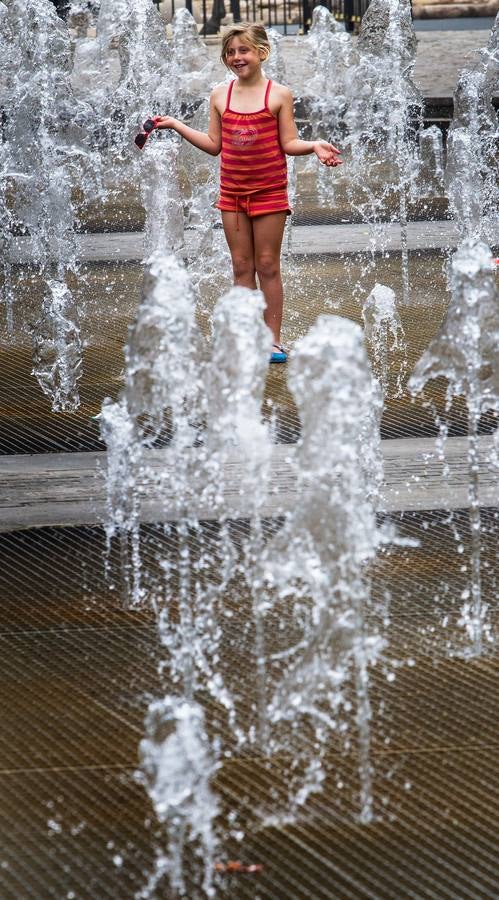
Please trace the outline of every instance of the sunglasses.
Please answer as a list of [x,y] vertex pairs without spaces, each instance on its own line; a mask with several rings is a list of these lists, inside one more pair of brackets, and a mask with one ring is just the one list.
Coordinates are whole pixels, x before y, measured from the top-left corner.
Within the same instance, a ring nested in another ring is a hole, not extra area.
[[138,148],[142,150],[150,134],[157,127],[154,119],[149,118],[145,120],[142,126],[142,131],[134,137],[134,142]]

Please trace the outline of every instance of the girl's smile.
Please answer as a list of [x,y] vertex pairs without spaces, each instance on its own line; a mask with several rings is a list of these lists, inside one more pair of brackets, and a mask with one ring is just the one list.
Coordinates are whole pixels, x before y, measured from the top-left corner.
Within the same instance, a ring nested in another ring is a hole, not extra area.
[[262,60],[259,52],[255,49],[244,43],[235,37],[231,42],[228,49],[226,57],[226,63],[238,76],[243,75],[243,76],[253,74],[258,70],[261,65]]

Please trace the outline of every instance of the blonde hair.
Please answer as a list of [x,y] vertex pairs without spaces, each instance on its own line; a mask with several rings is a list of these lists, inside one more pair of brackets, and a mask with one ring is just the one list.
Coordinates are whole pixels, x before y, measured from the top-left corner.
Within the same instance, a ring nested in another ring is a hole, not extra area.
[[226,61],[231,40],[236,37],[244,38],[251,47],[263,54],[262,62],[266,61],[269,57],[271,52],[271,46],[265,29],[261,24],[240,23],[229,28],[223,38],[221,54],[220,58],[223,64],[227,65]]

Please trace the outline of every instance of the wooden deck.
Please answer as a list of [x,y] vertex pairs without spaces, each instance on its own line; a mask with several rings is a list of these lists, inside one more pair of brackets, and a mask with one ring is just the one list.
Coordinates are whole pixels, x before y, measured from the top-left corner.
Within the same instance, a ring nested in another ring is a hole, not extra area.
[[[290,241],[284,241],[284,253],[317,255],[351,253],[370,250],[400,251],[400,224],[387,224],[384,242],[371,243],[372,236],[365,224],[345,224],[340,225],[293,225]],[[121,261],[125,262],[140,261],[144,259],[144,236],[142,232],[127,233],[108,233],[82,234],[78,236],[78,253],[81,260],[93,262],[106,261]],[[452,221],[415,221],[408,224],[407,242],[409,250],[431,250],[457,246],[459,232]],[[11,251],[11,261],[17,263],[28,263],[31,256],[30,239],[18,237]],[[193,230],[186,230],[184,256],[195,255],[200,239],[199,234]],[[499,244],[499,224],[494,240]]]
[[[73,453],[7,456],[0,457],[0,531],[9,531],[47,526],[72,526],[102,524],[106,517],[106,452]],[[385,479],[379,508],[388,512],[411,510],[460,509],[469,507],[467,472],[467,438],[450,438],[446,446],[447,478],[442,461],[437,458],[433,439],[409,439],[384,441],[382,445],[385,468]],[[293,509],[298,497],[294,464],[296,445],[281,445],[273,447],[272,466],[272,492],[261,514],[270,517]],[[492,437],[480,438],[480,505],[486,507],[499,505],[498,472],[488,460],[492,446]],[[235,455],[226,465],[224,494],[227,512],[243,519],[250,509],[246,498],[238,493],[243,462]],[[173,492],[159,502],[152,486],[139,486],[141,495],[141,520],[145,522],[173,521],[177,518]],[[160,471],[173,466],[171,450],[150,450],[147,461],[154,471]],[[195,504],[189,511],[199,519],[213,519],[213,510]]]

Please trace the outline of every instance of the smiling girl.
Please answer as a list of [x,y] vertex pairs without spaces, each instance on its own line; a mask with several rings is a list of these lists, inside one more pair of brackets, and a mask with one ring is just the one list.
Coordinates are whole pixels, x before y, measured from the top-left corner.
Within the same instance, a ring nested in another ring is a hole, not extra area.
[[272,332],[274,342],[270,362],[286,363],[287,355],[280,342],[283,301],[283,292],[280,268],[280,254],[286,216],[291,213],[287,192],[286,154],[296,156],[315,153],[322,164],[333,167],[342,163],[337,148],[323,140],[307,141],[299,140],[293,112],[293,97],[288,88],[268,80],[262,72],[262,64],[269,58],[271,48],[263,25],[239,24],[229,29],[223,39],[221,60],[236,77],[233,81],[215,87],[210,98],[210,119],[207,133],[195,130],[180,121],[168,116],[155,118],[156,127],[172,129],[196,147],[214,156],[221,152],[221,174],[220,195],[217,206],[221,211],[223,226],[232,259],[234,284],[256,289],[256,275],[266,303],[265,320]]

